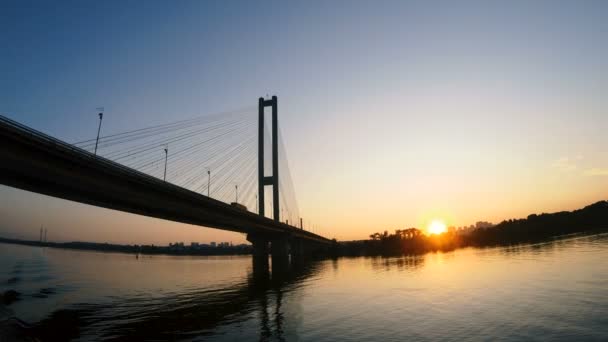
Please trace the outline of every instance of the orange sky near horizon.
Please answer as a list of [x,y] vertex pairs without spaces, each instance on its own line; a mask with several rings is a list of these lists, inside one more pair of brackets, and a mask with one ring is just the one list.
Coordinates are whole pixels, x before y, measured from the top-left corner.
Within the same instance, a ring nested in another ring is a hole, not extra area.
[[[0,215],[3,219],[0,228],[0,236],[37,240],[41,224],[48,230],[48,241],[86,241],[125,244],[148,244],[165,245],[172,242],[200,242],[204,243],[225,241],[235,243],[248,243],[243,234],[173,222],[67,201],[4,186],[0,186]],[[495,214],[482,214],[491,210],[489,206],[479,207],[479,215],[470,212],[467,216],[457,214],[458,206],[451,208],[422,210],[408,219],[403,219],[402,223],[396,223],[403,214],[395,207],[383,207],[384,213],[377,215],[370,211],[350,210],[351,214],[344,214],[324,218],[336,221],[335,225],[319,227],[315,232],[324,236],[341,240],[350,240],[365,239],[372,233],[412,227],[416,227],[425,230],[430,222],[435,219],[443,220],[448,226],[456,226],[469,225],[481,220],[497,223],[504,219],[525,217],[531,213],[551,212],[577,209],[603,199],[599,190],[585,196],[574,196],[565,200],[547,201],[543,207],[539,202],[536,210],[529,210],[522,201],[514,203],[509,199],[505,199],[503,209],[495,208]],[[39,208],[32,211],[28,208]]]

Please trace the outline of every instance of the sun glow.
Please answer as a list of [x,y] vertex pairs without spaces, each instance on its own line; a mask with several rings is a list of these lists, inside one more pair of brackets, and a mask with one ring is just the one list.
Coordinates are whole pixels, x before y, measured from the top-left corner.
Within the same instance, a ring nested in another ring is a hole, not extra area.
[[429,235],[436,234],[441,234],[447,231],[447,227],[445,223],[441,220],[437,219],[435,219],[428,225],[427,230],[429,234]]

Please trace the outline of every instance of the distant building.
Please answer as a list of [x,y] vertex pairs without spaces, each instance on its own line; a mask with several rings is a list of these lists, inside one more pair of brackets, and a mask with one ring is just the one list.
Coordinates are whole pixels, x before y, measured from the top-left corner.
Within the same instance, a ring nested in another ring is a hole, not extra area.
[[476,229],[485,228],[489,228],[495,226],[492,223],[484,221],[478,221],[477,223],[476,221],[475,227]]
[[458,228],[458,232],[462,234],[468,234],[478,229],[482,229],[489,228],[494,226],[495,225],[490,222],[484,221],[477,221],[475,225],[465,226]]
[[184,243],[182,242],[177,242],[175,243],[170,243],[169,245],[169,249],[175,251],[181,251],[185,249]]

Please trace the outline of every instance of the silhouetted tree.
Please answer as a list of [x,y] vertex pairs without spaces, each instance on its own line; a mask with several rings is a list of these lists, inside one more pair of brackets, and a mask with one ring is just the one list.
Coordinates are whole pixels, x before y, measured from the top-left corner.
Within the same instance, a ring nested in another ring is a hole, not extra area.
[[470,246],[483,246],[504,245],[536,241],[566,234],[590,231],[601,229],[608,230],[608,201],[601,201],[584,208],[570,212],[559,212],[551,214],[531,214],[525,219],[512,219],[506,220],[494,226],[483,225],[464,234],[454,230],[439,235],[425,236],[418,228],[396,229],[394,234],[389,234],[386,230],[382,233],[377,232],[370,235],[370,240],[348,242],[340,244],[341,254],[352,255],[405,254],[414,254],[440,250],[452,250],[459,247]]

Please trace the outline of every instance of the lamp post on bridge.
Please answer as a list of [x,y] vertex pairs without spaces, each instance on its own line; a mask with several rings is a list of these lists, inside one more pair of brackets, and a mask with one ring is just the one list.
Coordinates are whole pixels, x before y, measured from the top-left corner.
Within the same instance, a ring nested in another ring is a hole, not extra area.
[[95,156],[98,148],[98,144],[100,132],[101,127],[102,123],[103,113],[104,109],[105,108],[101,107],[97,109],[100,110],[99,114],[99,122],[98,131],[97,135],[95,148],[94,153]]
[[211,175],[210,177],[211,171],[210,173],[210,168],[207,169],[208,179],[208,197],[210,197],[210,179]]
[[166,182],[167,163],[168,159],[168,145],[166,145],[165,149],[164,147],[165,157],[165,162],[164,175],[163,180]]

